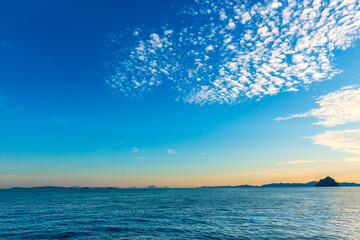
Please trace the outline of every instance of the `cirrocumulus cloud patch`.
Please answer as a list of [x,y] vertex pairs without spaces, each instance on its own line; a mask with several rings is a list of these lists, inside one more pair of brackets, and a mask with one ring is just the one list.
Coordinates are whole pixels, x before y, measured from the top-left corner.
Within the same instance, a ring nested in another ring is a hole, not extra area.
[[355,0],[316,0],[312,1],[292,0],[280,2],[275,0],[255,3],[251,1],[196,1],[190,6],[179,9],[178,14],[172,19],[174,23],[168,22],[154,31],[149,31],[145,28],[133,28],[119,34],[113,34],[110,39],[111,53],[105,63],[107,67],[106,82],[115,93],[126,98],[135,99],[152,91],[162,83],[175,91],[175,100],[199,104],[224,103],[235,103],[254,98],[259,99],[268,95],[274,95],[286,91],[295,91],[312,83],[329,79],[340,72],[333,64],[333,51],[337,49],[344,50],[352,45],[360,36],[360,2]]

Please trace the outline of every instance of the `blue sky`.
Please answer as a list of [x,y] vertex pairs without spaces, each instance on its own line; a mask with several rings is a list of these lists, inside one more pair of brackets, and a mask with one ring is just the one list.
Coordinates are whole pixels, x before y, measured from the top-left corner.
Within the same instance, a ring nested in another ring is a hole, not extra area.
[[176,186],[256,184],[285,181],[308,181],[329,175],[345,181],[358,181],[360,165],[360,89],[360,44],[360,5],[358,1],[286,1],[282,2],[224,1],[190,1],[31,1],[1,1],[0,9],[0,187],[45,185],[116,186],[145,186],[150,184]]

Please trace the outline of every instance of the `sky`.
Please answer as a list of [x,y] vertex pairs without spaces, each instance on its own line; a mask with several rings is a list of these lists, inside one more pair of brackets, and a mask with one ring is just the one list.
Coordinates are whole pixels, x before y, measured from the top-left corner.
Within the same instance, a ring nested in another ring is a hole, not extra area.
[[360,4],[359,0],[269,1],[212,1],[110,0],[46,1],[2,0],[0,4],[0,188],[42,186],[91,186],[142,187],[150,185],[177,187],[193,187],[207,185],[233,185],[250,184],[259,185],[274,182],[307,182],[330,176],[341,182],[360,182]]

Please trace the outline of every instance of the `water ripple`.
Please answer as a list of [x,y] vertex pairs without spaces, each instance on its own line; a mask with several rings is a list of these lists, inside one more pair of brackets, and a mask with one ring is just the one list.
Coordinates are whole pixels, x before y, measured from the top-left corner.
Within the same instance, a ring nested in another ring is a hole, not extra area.
[[360,214],[360,187],[322,189],[310,188],[229,189],[177,189],[129,190],[109,189],[46,191],[0,191],[0,239],[360,239],[360,226],[358,222]]

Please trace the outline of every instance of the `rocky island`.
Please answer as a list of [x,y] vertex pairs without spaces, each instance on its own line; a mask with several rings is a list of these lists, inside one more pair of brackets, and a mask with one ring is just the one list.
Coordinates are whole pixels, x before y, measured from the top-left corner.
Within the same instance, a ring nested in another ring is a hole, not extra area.
[[325,178],[320,180],[315,186],[316,187],[339,187],[340,185],[332,178],[328,176],[328,177]]

